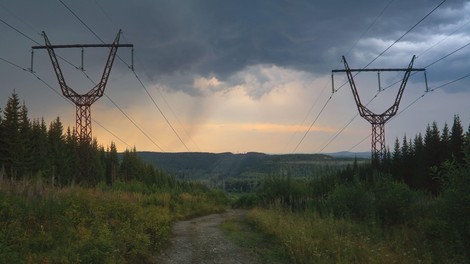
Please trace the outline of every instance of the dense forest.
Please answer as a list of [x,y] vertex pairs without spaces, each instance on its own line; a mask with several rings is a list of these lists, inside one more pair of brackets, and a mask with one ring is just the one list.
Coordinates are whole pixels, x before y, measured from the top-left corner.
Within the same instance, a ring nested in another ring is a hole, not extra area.
[[242,196],[235,202],[236,206],[253,208],[248,216],[248,221],[259,230],[278,242],[289,259],[294,263],[470,263],[470,128],[464,133],[459,116],[455,116],[451,129],[445,124],[441,131],[435,122],[428,126],[424,135],[418,134],[411,140],[404,136],[402,142],[397,138],[393,152],[388,151],[386,157],[378,165],[355,163],[338,172],[319,178],[309,179],[299,179],[283,175],[274,175],[266,178],[256,191]]
[[[77,184],[93,186],[99,182],[105,182],[109,184],[118,181],[129,181],[136,180],[161,185],[176,184],[175,178],[170,177],[146,163],[136,155],[136,149],[128,149],[119,156],[115,145],[112,141],[106,148],[98,143],[95,138],[88,146],[80,146],[74,129],[68,127],[65,131],[59,116],[48,125],[43,118],[30,120],[25,103],[21,104],[18,94],[13,92],[3,110],[0,107],[0,176],[12,180],[26,180],[38,176],[47,178],[53,185],[62,186]],[[87,169],[86,173],[80,173],[83,166]],[[85,148],[86,155],[80,155]]]
[[427,126],[424,136],[420,133],[412,139],[405,135],[401,141],[397,138],[394,145],[393,152],[388,151],[386,156],[381,165],[381,170],[390,173],[396,180],[405,182],[410,188],[425,190],[435,194],[440,193],[444,179],[442,179],[442,167],[444,163],[448,163],[463,164],[465,159],[464,150],[470,148],[470,126],[465,134],[459,115],[455,115],[451,129],[446,122],[442,130],[440,130],[436,122]]
[[[79,145],[75,134],[71,128],[64,129],[58,117],[47,126],[43,118],[30,120],[25,104],[20,105],[18,94],[13,93],[0,115],[0,263],[154,263],[155,255],[167,245],[171,235],[172,221],[223,211],[227,203],[225,194],[219,191],[211,190],[201,184],[181,181],[156,169],[137,156],[135,148],[118,154],[113,142],[106,149],[95,140],[90,144]],[[86,173],[80,168],[86,165]]]

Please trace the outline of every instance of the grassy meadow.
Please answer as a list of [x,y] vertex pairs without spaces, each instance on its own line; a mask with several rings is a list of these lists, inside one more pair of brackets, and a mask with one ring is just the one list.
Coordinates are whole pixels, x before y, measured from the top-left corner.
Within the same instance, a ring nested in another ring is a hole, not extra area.
[[224,210],[226,201],[223,193],[201,189],[185,190],[152,190],[139,182],[118,184],[111,187],[101,183],[93,188],[71,187],[46,187],[41,180],[29,182],[19,182],[11,183],[6,181],[0,182],[0,259],[2,263],[153,263],[153,256],[168,243],[172,221]]

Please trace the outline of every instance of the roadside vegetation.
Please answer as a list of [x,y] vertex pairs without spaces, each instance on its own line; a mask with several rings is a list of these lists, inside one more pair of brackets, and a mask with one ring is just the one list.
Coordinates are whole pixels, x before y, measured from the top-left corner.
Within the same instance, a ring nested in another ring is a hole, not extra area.
[[[30,121],[26,105],[20,105],[18,95],[13,92],[0,116],[0,263],[154,263],[154,257],[168,242],[173,221],[225,210],[226,198],[224,192],[212,190],[200,184],[180,181],[146,163],[137,156],[135,148],[118,155],[114,143],[106,149],[95,140],[89,145],[78,145],[75,133],[69,127],[65,133],[59,117],[47,126],[43,119]],[[87,169],[84,173],[81,169],[84,165]]]
[[[423,141],[419,134],[415,141],[404,140],[402,145],[396,143],[394,152],[382,161],[379,168],[372,169],[370,165],[352,165],[342,171],[314,180],[298,180],[287,175],[267,177],[258,191],[241,196],[235,203],[235,207],[251,208],[245,222],[262,234],[270,236],[281,246],[283,253],[289,257],[292,263],[470,263],[470,257],[470,178],[470,129],[465,135],[460,127],[460,120],[456,116],[451,134],[445,125],[443,132],[438,130],[436,125],[429,126]],[[461,143],[452,145],[453,140]]]

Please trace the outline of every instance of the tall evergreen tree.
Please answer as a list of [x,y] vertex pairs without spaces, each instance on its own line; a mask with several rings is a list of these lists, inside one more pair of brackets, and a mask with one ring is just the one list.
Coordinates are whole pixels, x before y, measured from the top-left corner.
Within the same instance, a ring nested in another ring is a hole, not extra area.
[[452,153],[450,144],[451,140],[451,137],[449,128],[447,124],[448,123],[445,123],[441,134],[441,159],[443,160],[447,160],[451,159]]
[[19,172],[21,175],[32,174],[31,167],[32,163],[31,142],[32,134],[31,123],[28,116],[28,110],[24,102],[20,109],[19,114],[19,127],[20,143],[18,151],[20,156],[19,159]]
[[464,156],[463,148],[464,148],[465,137],[460,119],[458,115],[455,115],[454,118],[453,124],[451,129],[450,144],[450,149],[451,155],[453,155],[458,162],[463,162]]
[[436,122],[432,122],[432,126],[427,125],[426,133],[424,139],[425,166],[428,172],[424,181],[422,187],[430,191],[435,194],[437,194],[439,189],[439,184],[438,179],[435,178],[436,175],[433,175],[429,169],[433,166],[438,166],[443,161],[442,156],[442,152],[440,139],[440,132]]
[[33,173],[36,173],[40,171],[44,173],[50,168],[50,159],[48,159],[48,136],[47,127],[43,118],[39,122],[39,119],[33,120],[31,128],[31,140],[30,144],[31,148],[31,155],[32,159],[31,168]]
[[116,181],[118,169],[119,167],[119,161],[117,153],[117,149],[115,143],[111,142],[110,148],[108,150],[106,156],[106,180],[108,184],[112,184]]
[[65,155],[63,128],[62,122],[61,122],[59,117],[58,117],[50,124],[48,133],[49,149],[48,153],[51,160],[51,170],[50,176],[52,181],[57,182],[64,182],[64,178],[67,178],[64,174],[67,170],[67,159]]
[[398,138],[397,137],[394,144],[394,148],[392,156],[392,174],[396,180],[403,180],[402,169],[401,170],[402,166],[401,164],[402,162],[402,156],[401,151],[400,142]]
[[65,151],[67,158],[67,165],[68,163],[66,177],[62,183],[62,185],[69,184],[73,184],[77,182],[79,178],[79,164],[78,145],[78,141],[77,136],[75,130],[68,127],[65,137]]
[[20,132],[20,105],[18,95],[15,91],[9,98],[6,106],[4,110],[4,119],[2,123],[4,136],[3,138],[2,151],[1,149],[3,161],[1,162],[5,164],[6,173],[13,179],[17,178],[18,170],[21,166],[21,151],[22,147],[21,144],[22,142]]

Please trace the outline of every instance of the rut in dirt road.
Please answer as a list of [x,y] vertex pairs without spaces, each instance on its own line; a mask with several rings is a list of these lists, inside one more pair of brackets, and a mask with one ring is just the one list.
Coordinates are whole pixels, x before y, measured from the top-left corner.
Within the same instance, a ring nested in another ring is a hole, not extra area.
[[224,213],[201,217],[186,221],[180,221],[175,223],[172,231],[173,235],[171,242],[170,247],[157,258],[157,263],[169,264],[198,263],[211,264],[209,263],[226,264],[239,264],[244,263],[248,264],[259,263],[256,257],[245,249],[243,249],[227,239],[218,226],[227,219],[238,217],[242,217],[244,212],[235,210],[230,210]]

